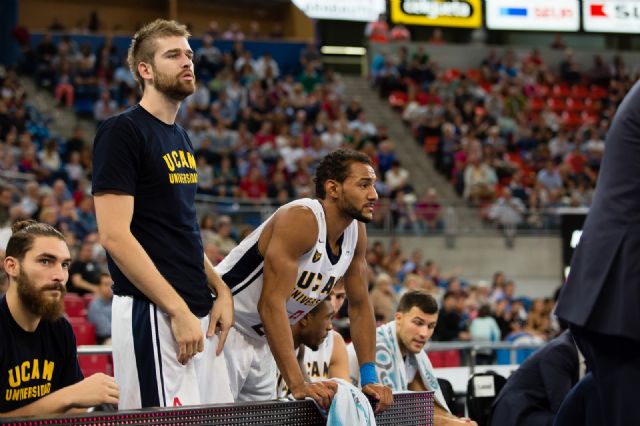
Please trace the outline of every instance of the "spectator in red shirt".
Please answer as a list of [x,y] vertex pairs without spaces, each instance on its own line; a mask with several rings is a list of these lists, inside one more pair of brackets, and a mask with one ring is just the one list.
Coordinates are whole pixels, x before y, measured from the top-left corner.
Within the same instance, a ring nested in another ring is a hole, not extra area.
[[267,194],[267,186],[264,178],[258,168],[252,168],[246,176],[240,181],[240,194],[242,198],[257,201],[265,201]]

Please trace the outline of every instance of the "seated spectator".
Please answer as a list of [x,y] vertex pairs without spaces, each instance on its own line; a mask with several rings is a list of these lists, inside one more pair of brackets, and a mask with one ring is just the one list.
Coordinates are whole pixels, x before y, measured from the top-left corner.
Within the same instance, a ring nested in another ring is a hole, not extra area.
[[263,56],[262,56],[256,61],[254,65],[256,72],[257,77],[261,80],[265,80],[274,81],[280,76],[280,71],[279,67],[277,63],[273,58],[270,52],[265,52]]
[[432,35],[427,39],[428,43],[432,44],[441,45],[446,43],[446,42],[443,36],[442,30],[439,28],[435,28],[432,33]]
[[3,344],[0,350],[0,367],[3,372],[1,386],[5,394],[0,403],[0,417],[41,416],[78,412],[87,408],[104,404],[117,405],[119,394],[118,386],[113,378],[100,373],[84,379],[78,363],[75,339],[70,323],[63,317],[65,286],[68,276],[67,268],[70,262],[70,253],[63,236],[52,227],[32,221],[23,221],[13,225],[13,234],[8,244],[4,268],[9,277],[9,288],[7,294],[0,302],[0,326]]
[[405,26],[401,24],[397,24],[392,27],[390,33],[390,37],[392,41],[397,42],[402,42],[411,41],[411,34],[409,30]]
[[429,231],[440,230],[444,229],[443,210],[442,206],[438,200],[438,196],[435,188],[428,188],[424,193],[424,194],[417,202],[415,206],[415,213],[421,229]]
[[217,222],[216,231],[215,235],[212,237],[211,242],[216,245],[222,255],[225,256],[235,247],[237,246],[237,242],[232,238],[231,233],[232,230],[231,225],[232,225],[231,220],[229,216],[224,215],[220,216]]
[[98,126],[105,120],[110,117],[114,115],[118,112],[118,107],[116,101],[112,99],[109,90],[103,90],[100,95],[100,99],[96,101],[93,111],[94,111],[94,118],[96,121]]
[[447,291],[443,297],[442,304],[438,318],[437,328],[433,340],[444,341],[469,340],[470,336],[463,321],[462,313],[459,308],[460,306],[459,300],[461,297],[458,293],[451,291]]
[[506,229],[513,229],[522,224],[524,219],[523,216],[527,210],[521,199],[512,196],[511,190],[506,186],[502,191],[502,195],[491,207],[488,214],[488,218],[493,221],[498,225]]
[[[457,417],[451,414],[437,380],[434,370],[424,349],[433,333],[436,326],[438,315],[438,305],[434,298],[423,291],[409,291],[401,298],[395,316],[395,320],[380,326],[376,330],[376,370],[380,383],[391,387],[394,392],[413,391],[434,391],[434,425],[439,426],[459,424],[461,425],[478,426],[474,421]],[[349,373],[354,383],[360,383],[360,369],[352,343],[347,347],[349,358]]]
[[479,155],[472,155],[469,159],[469,163],[466,167],[464,173],[464,198],[468,199],[473,205],[479,205],[485,202],[490,201],[495,197],[495,189],[494,187],[497,182],[497,177],[494,169],[485,162],[481,162]]
[[222,55],[219,49],[214,46],[214,37],[207,33],[202,40],[202,46],[196,50],[194,60],[194,65],[196,76],[200,79],[209,80],[215,76],[219,70],[222,64]]
[[69,276],[68,291],[82,295],[89,293],[96,293],[100,282],[100,278],[102,271],[100,266],[93,258],[93,243],[85,242],[80,247],[76,260],[71,263],[69,269]]
[[381,43],[386,43],[389,39],[389,27],[387,21],[387,17],[385,13],[381,13],[376,21],[371,22],[366,25],[365,30],[365,36],[367,36],[370,41]]
[[489,426],[516,425],[528,426],[552,425],[554,418],[567,394],[584,374],[584,358],[580,355],[570,332],[567,330],[529,357],[508,379],[506,384],[496,398],[493,404],[489,422]]
[[[491,309],[489,305],[486,304],[481,306],[478,312],[477,317],[472,320],[469,329],[470,338],[472,342],[482,343],[491,342],[498,342],[501,338],[501,333],[498,325],[494,318],[491,315]],[[492,349],[478,349],[476,357],[476,363],[479,365],[491,365],[496,360]]]
[[556,165],[553,161],[550,160],[546,162],[544,169],[540,170],[537,175],[537,181],[543,185],[548,190],[554,190],[563,188],[563,183],[561,175]]
[[410,175],[408,170],[402,166],[400,161],[396,159],[392,161],[392,167],[384,174],[384,180],[390,192],[390,196],[392,199],[397,191],[411,192],[412,188],[409,182]]
[[385,323],[391,320],[396,308],[397,302],[397,298],[395,293],[391,276],[385,273],[381,273],[376,277],[371,291],[369,296],[373,307],[375,318],[378,323]]
[[95,327],[97,340],[98,344],[107,345],[111,345],[111,326],[112,310],[111,308],[113,296],[112,287],[113,282],[110,275],[103,272],[100,276],[100,280],[93,300],[90,302],[87,313],[88,319]]
[[241,41],[245,39],[245,35],[242,31],[239,24],[236,22],[231,22],[227,30],[222,34],[222,38],[225,40]]

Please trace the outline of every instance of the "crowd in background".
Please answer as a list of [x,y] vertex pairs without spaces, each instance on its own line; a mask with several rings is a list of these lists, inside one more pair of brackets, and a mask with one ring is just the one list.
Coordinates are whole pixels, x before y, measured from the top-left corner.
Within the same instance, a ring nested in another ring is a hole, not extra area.
[[[385,125],[371,122],[358,98],[345,99],[345,89],[339,75],[321,64],[319,51],[311,44],[301,51],[299,69],[284,71],[268,52],[258,58],[245,48],[238,34],[230,51],[220,51],[214,43],[218,34],[213,23],[193,57],[198,82],[195,93],[182,104],[177,121],[186,128],[194,145],[200,194],[276,206],[295,198],[313,196],[312,178],[316,165],[327,152],[346,146],[368,154],[379,178],[377,186],[381,202],[370,228],[382,228],[388,219],[397,230],[437,230],[443,228],[443,209],[433,188],[415,195],[408,172],[397,159]],[[476,166],[494,171],[489,173],[528,208],[545,207],[554,200],[563,200],[571,189],[571,199],[588,199],[602,149],[601,142],[616,104],[613,92],[623,93],[623,84],[611,79],[608,101],[602,105],[603,120],[570,133],[560,125],[553,134],[546,109],[535,121],[543,127],[531,127],[526,93],[539,87],[529,77],[543,73],[544,65],[530,59],[509,68],[510,58],[488,58],[482,66],[482,81],[492,82],[490,90],[483,93],[481,83],[463,76],[450,80],[442,73],[421,49],[408,61],[384,59],[384,67],[395,67],[399,80],[390,82],[382,71],[376,74],[381,88],[406,85],[410,101],[402,114],[421,140],[433,134],[439,138],[436,163],[472,202],[485,196],[466,184],[465,170]],[[33,218],[60,228],[74,253],[69,292],[95,294],[103,303],[93,310],[103,311],[110,296],[107,286],[101,286],[106,271],[105,254],[99,243],[91,193],[91,145],[80,127],[66,140],[49,133],[47,119],[30,106],[15,69],[0,72],[0,173],[4,181],[0,189],[0,248],[6,247],[11,223],[20,218]],[[373,241],[367,256],[370,267],[368,280],[378,321],[391,320],[398,299],[406,289],[425,288],[441,302],[442,310],[434,339],[494,341],[525,336],[541,342],[558,332],[551,316],[552,300],[517,298],[514,282],[497,273],[492,281],[469,282],[460,271],[442,274],[434,261],[422,259],[420,250],[407,255],[396,241],[388,247]],[[46,34],[40,43],[24,55],[20,70],[32,76],[41,89],[51,91],[61,108],[73,107],[79,96],[92,99],[94,120],[98,123],[136,103],[139,96],[125,58],[126,52],[117,51],[107,36],[97,52],[64,36],[58,44]],[[225,215],[207,211],[201,218],[202,239],[208,256],[217,263],[253,229]],[[428,92],[431,100],[424,106],[413,101],[417,90]],[[544,166],[536,181],[531,183],[527,167]],[[559,173],[558,193],[545,186]],[[584,160],[566,160],[573,153]],[[406,84],[408,76],[414,76],[414,83]]]
[[399,46],[394,55],[383,49],[372,60],[371,77],[381,95],[402,111],[402,118],[411,129],[417,141],[430,154],[436,168],[449,179],[459,195],[465,198],[471,206],[480,207],[482,218],[505,227],[551,228],[557,225],[557,216],[545,213],[559,207],[588,207],[591,202],[605,144],[606,133],[618,105],[639,75],[618,55],[609,64],[596,54],[591,68],[582,68],[576,61],[572,50],[565,49],[563,59],[557,68],[548,66],[536,48],[522,58],[510,49],[501,54],[491,51],[482,63],[465,71],[454,69],[441,69],[422,43],[411,50],[406,46]]

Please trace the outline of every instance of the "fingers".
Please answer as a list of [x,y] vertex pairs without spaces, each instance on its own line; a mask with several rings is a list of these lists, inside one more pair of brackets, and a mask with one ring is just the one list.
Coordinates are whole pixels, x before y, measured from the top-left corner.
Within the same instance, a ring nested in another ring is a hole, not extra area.
[[214,318],[212,314],[210,319],[206,334],[207,339],[208,338],[213,336],[216,330],[217,325],[218,321],[218,318]]
[[370,396],[376,400],[377,404],[375,410],[376,413],[380,412],[384,410],[390,406],[393,402],[393,396],[392,392],[390,388],[386,386],[378,384],[368,384],[362,389],[364,393]]
[[390,388],[386,386],[381,386],[380,396],[379,403],[377,408],[378,412],[382,411],[389,407],[389,406],[393,404],[393,394]]
[[338,389],[338,385],[336,382],[332,381],[326,381],[322,383],[329,388],[329,389],[334,396]]
[[219,339],[216,351],[216,356],[219,356],[222,351],[227,337],[230,329],[230,327],[222,327],[220,332]]
[[196,355],[196,353],[203,352],[204,350],[204,339],[202,335],[200,335],[197,342],[194,347],[195,348],[197,352],[194,352],[193,355]]
[[186,363],[187,357],[187,344],[185,343],[179,343],[178,357],[177,358],[180,363],[184,365]]
[[333,390],[329,387],[325,385],[325,382],[321,383],[317,383],[311,386],[310,395],[323,409],[327,410],[330,408],[332,399],[335,394],[335,390]]

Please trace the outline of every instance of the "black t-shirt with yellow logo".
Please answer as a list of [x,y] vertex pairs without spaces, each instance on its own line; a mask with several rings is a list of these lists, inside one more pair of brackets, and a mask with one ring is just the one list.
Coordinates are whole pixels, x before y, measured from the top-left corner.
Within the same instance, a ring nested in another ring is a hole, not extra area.
[[16,323],[9,310],[5,297],[0,302],[0,381],[0,389],[2,393],[0,400],[0,412],[8,412],[30,404],[43,397],[82,380],[83,376],[78,363],[75,337],[68,321],[64,318],[54,321],[41,321],[34,332],[27,332]]
[[[196,316],[205,316],[211,308],[212,296],[207,284],[203,261],[204,255],[195,206],[195,197],[197,186],[197,174],[192,145],[184,129],[177,124],[168,125],[155,117],[137,104],[124,112],[105,121],[98,130],[94,144],[92,190],[94,194],[106,191],[117,191],[134,196],[134,208],[131,230],[160,272],[182,297]],[[114,294],[146,298],[123,274],[108,254],[108,264],[114,283]]]

